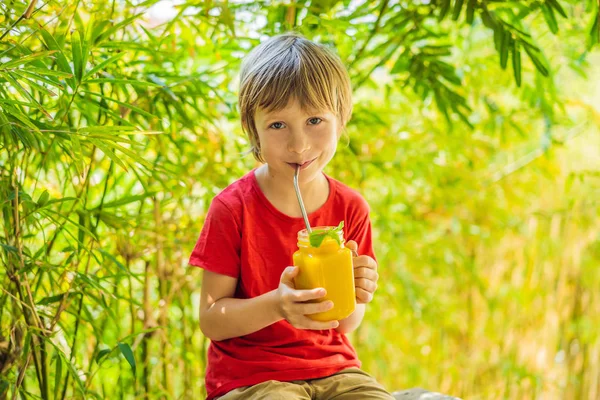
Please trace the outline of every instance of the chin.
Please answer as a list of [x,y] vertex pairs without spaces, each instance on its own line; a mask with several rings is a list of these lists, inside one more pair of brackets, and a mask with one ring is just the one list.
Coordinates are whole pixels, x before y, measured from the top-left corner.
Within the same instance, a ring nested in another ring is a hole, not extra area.
[[299,176],[299,181],[302,182],[308,182],[313,180],[319,176],[322,172],[322,168],[310,168],[309,170],[305,171],[301,171],[300,175]]

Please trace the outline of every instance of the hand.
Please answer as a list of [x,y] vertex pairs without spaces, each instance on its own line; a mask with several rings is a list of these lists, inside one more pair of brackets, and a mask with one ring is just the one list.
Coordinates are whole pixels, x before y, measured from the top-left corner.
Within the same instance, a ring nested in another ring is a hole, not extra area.
[[372,257],[365,255],[358,256],[357,253],[358,246],[356,242],[351,240],[344,245],[351,250],[355,256],[353,259],[354,274],[356,298],[358,304],[365,304],[371,302],[377,287],[377,283],[379,276],[377,272],[378,265]]
[[296,290],[293,279],[299,271],[298,267],[289,266],[283,271],[277,291],[278,307],[279,315],[286,320],[293,326],[299,329],[324,330],[337,328],[339,325],[338,321],[321,322],[310,319],[306,315],[318,313],[330,310],[333,306],[332,301],[317,302],[311,303],[307,301],[323,298],[326,294],[325,288],[318,288],[310,290]]

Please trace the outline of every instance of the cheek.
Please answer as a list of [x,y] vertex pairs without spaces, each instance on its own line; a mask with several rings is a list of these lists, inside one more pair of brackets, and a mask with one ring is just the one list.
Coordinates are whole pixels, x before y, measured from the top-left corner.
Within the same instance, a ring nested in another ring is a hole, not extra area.
[[338,139],[337,130],[335,126],[327,126],[315,132],[314,139],[317,144],[322,148],[327,147],[336,146]]
[[327,147],[333,151],[337,148],[338,138],[337,133],[331,130],[324,134],[322,138],[323,140],[323,147]]
[[272,134],[268,132],[267,133],[263,133],[259,134],[259,139],[261,147],[261,151],[264,153],[271,154],[281,152],[285,147],[285,143],[283,135]]
[[325,134],[319,137],[317,147],[325,158],[329,160],[332,158],[336,151],[338,142],[335,133],[330,134]]

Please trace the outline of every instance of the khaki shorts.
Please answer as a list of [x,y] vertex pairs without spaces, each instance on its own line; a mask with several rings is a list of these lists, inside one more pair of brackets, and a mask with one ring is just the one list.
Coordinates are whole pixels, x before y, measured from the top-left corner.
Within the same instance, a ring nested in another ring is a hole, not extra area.
[[241,387],[233,390],[218,398],[218,400],[256,400],[260,399],[271,400],[326,400],[330,399],[341,400],[366,400],[371,399],[394,400],[392,396],[371,376],[358,368],[349,368],[325,378],[285,382],[271,380],[251,386]]

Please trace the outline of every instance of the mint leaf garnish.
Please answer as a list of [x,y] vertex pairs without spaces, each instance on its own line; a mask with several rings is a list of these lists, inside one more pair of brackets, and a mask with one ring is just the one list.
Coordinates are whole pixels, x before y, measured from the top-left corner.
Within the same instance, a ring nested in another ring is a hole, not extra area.
[[337,227],[331,229],[311,232],[309,236],[309,241],[311,246],[316,248],[320,247],[320,246],[326,237],[330,237],[336,241],[340,246],[341,242],[338,233],[343,229],[344,225],[344,221],[341,221]]

